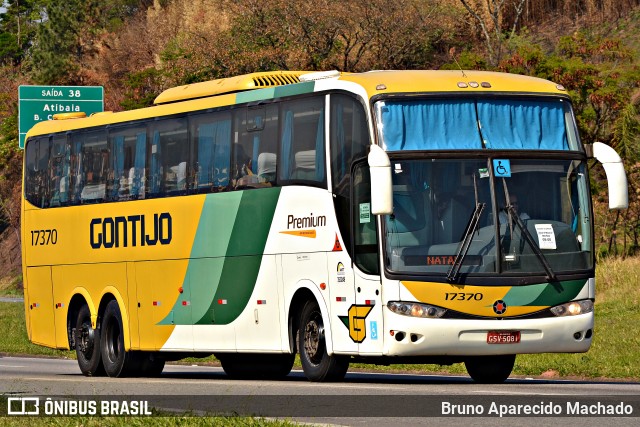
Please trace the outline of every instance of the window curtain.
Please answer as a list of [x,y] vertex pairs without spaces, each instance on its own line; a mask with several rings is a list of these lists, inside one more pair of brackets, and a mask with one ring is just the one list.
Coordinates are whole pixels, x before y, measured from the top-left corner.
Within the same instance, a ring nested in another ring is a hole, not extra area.
[[154,131],[152,143],[151,157],[150,172],[150,177],[149,192],[152,194],[156,194],[160,191],[161,173],[161,156],[160,131]]
[[[254,133],[253,141],[252,164],[251,162],[252,167],[251,169],[253,174],[257,174],[257,167],[260,145],[260,136],[261,132]],[[256,128],[262,129],[263,124],[262,115],[257,115],[254,120]]]
[[381,107],[382,130],[385,147],[387,151],[414,150],[482,149],[476,118],[475,107],[473,100],[436,100],[428,102],[421,101],[402,101],[389,103]]
[[62,172],[60,188],[60,203],[65,205],[68,201],[69,197],[69,185],[71,180],[70,171],[71,157],[70,146],[67,144],[65,144],[62,166]]
[[292,147],[293,135],[293,112],[288,110],[285,114],[285,118],[282,139],[282,179],[290,179],[292,174],[292,169],[294,162],[294,155]]
[[75,156],[74,165],[71,166],[75,168],[75,175],[73,178],[72,202],[77,204],[80,200],[80,197],[84,183],[83,176],[84,175],[83,168],[82,140],[76,139],[73,143],[73,148]]
[[213,164],[213,156],[214,140],[216,129],[216,123],[212,123],[208,124],[203,124],[199,126],[198,131],[198,185],[210,185],[213,180],[213,172],[212,168]]
[[478,114],[486,149],[525,149],[548,150],[569,150],[562,103],[519,100],[487,100],[478,102]]
[[134,173],[131,192],[133,196],[144,195],[143,181],[146,159],[146,132],[141,132],[136,135],[136,144],[134,164]]
[[200,125],[198,129],[198,162],[199,166],[198,177],[198,185],[208,186],[212,184],[216,186],[227,186],[229,181],[230,157],[230,146],[231,120],[223,120],[221,121]]
[[111,190],[111,198],[115,200],[118,196],[120,188],[120,179],[124,173],[124,148],[125,136],[116,136],[113,140],[113,154],[112,158],[113,178],[113,184]]

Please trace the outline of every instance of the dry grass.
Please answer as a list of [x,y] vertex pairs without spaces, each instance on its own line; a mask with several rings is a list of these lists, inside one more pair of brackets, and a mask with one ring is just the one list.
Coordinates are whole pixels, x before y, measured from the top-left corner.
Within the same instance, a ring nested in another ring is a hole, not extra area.
[[637,307],[640,299],[640,257],[635,257],[631,258],[610,258],[602,260],[598,263],[596,270],[596,307],[610,303],[621,304],[628,308]]

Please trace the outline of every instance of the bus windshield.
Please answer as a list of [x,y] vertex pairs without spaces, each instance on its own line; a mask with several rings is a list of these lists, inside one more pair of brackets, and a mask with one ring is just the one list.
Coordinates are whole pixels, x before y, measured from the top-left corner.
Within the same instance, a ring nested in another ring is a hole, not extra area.
[[[510,177],[498,177],[491,171],[496,159],[435,159],[392,160],[394,213],[385,217],[386,266],[389,271],[402,274],[441,274],[450,276],[455,263],[460,263],[459,274],[497,273],[552,276],[558,273],[575,273],[592,269],[592,244],[590,237],[589,209],[585,163],[578,160],[520,159],[501,159],[498,166],[509,167]],[[464,252],[459,251],[466,239],[467,243]]]

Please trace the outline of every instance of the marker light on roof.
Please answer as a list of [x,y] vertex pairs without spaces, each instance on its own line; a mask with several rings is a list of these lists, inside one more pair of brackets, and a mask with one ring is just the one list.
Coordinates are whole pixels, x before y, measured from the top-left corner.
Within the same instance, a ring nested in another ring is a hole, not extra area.
[[490,88],[492,87],[490,83],[488,82],[482,82],[481,85],[481,87],[486,88]]
[[471,82],[469,82],[469,86],[473,88],[478,88],[479,86],[479,84],[477,82],[473,81]]
[[458,82],[457,85],[459,88],[466,88],[468,87],[467,83],[463,82]]
[[557,83],[556,88],[561,91],[566,91],[566,89],[563,85],[559,84],[558,85]]

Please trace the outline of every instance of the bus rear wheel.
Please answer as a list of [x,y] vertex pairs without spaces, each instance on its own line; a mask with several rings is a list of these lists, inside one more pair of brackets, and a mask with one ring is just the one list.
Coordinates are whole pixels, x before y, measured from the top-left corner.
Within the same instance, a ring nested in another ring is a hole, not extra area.
[[102,361],[106,372],[109,377],[122,377],[133,373],[140,368],[140,359],[139,354],[125,351],[124,340],[124,332],[121,314],[118,304],[116,300],[111,300],[107,305],[104,313],[101,328],[101,347]]
[[101,360],[100,339],[100,330],[92,328],[90,311],[88,305],[83,305],[78,312],[75,328],[75,332],[74,341],[78,364],[83,375],[88,376],[100,376],[106,374]]
[[475,382],[485,384],[495,384],[504,382],[510,376],[516,359],[516,355],[498,355],[494,356],[476,356],[467,358],[464,363],[468,373]]
[[215,356],[219,359],[226,374],[232,378],[243,379],[279,379],[288,375],[292,369],[295,357],[295,354],[218,354]]
[[298,348],[302,367],[306,377],[311,381],[338,381],[343,379],[349,367],[349,360],[346,356],[328,355],[326,347],[324,324],[319,306],[316,301],[307,301],[301,312],[298,334]]

